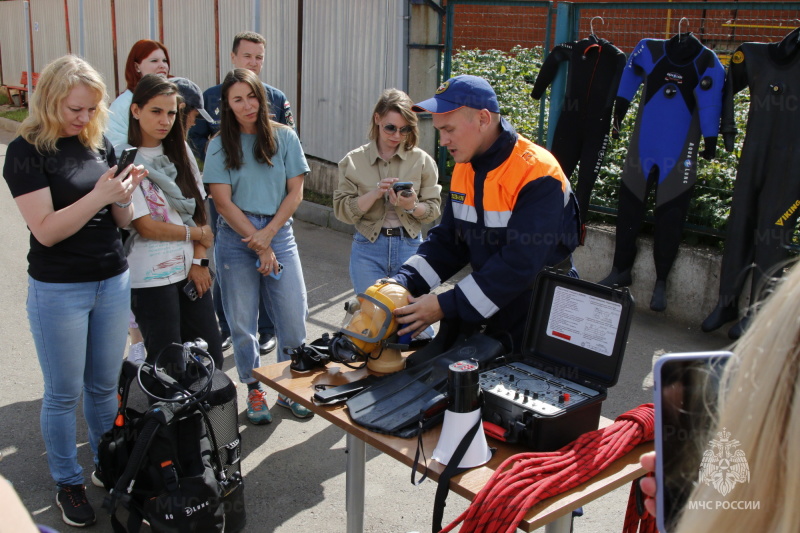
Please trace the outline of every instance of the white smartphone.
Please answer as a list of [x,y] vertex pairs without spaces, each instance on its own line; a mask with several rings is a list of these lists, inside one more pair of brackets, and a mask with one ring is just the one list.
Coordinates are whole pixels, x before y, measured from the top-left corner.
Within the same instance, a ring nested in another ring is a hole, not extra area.
[[654,367],[655,445],[656,454],[657,512],[656,520],[659,533],[674,533],[680,513],[686,504],[691,493],[699,481],[702,460],[710,438],[717,412],[720,383],[724,366],[732,353],[723,351],[667,354],[659,358]]

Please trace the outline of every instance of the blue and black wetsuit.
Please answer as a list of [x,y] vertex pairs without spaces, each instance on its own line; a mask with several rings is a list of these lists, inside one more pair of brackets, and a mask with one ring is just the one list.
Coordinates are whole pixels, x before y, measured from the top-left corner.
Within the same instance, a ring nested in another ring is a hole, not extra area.
[[[636,239],[644,219],[647,199],[652,189],[656,190],[654,257],[657,282],[663,292],[667,277],[676,256],[693,186],[696,180],[700,135],[705,137],[703,156],[710,159],[714,156],[720,120],[725,71],[715,54],[689,33],[677,35],[669,40],[645,39],[639,42],[629,59],[621,79],[614,115],[616,125],[620,123],[640,84],[644,85],[635,128],[624,166],[620,189],[613,274],[618,273],[630,284],[630,273],[636,254]],[[663,310],[666,306],[665,300],[658,305],[650,304],[654,310]],[[616,281],[608,278],[602,282]]]
[[[746,134],[738,169],[721,268],[718,306],[703,324],[703,331],[711,331],[738,317],[738,301],[751,264],[756,264],[752,271],[751,302],[757,301],[764,276],[775,265],[788,256],[788,249],[800,210],[800,28],[796,28],[779,43],[743,43],[733,54],[725,85],[722,131],[726,149],[732,151],[737,130],[734,119],[734,94],[749,87],[750,103]],[[730,337],[738,338],[747,322],[729,332]]]
[[531,97],[539,100],[555,77],[561,62],[568,61],[568,73],[564,103],[555,129],[551,151],[560,164],[565,174],[569,179],[580,160],[576,192],[582,219],[586,219],[592,191],[600,170],[607,147],[614,100],[626,60],[625,54],[610,42],[593,35],[580,41],[564,43],[554,47],[544,62],[534,84]]

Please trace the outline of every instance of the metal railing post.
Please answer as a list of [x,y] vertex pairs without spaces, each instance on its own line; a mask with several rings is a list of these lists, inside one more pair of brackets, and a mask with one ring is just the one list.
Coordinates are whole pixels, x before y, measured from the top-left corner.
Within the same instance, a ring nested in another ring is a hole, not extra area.
[[156,0],[150,0],[149,5],[149,27],[150,39],[156,41],[158,40],[157,23],[157,15],[158,9],[156,4]]
[[[27,82],[27,86],[28,100],[33,94],[33,62],[31,42],[32,42],[31,27],[30,2],[26,0],[23,3],[23,7],[26,37],[25,40],[25,44],[26,62],[28,75]],[[22,97],[20,94],[20,103],[22,103]]]

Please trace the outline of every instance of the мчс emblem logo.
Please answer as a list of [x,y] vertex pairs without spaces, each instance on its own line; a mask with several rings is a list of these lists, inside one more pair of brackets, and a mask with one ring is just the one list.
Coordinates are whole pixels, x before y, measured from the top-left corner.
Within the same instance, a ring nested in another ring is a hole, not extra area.
[[452,191],[451,190],[450,195],[451,201],[457,203],[463,204],[466,198],[466,194],[458,192]]
[[717,438],[709,440],[709,448],[704,453],[700,468],[700,482],[713,486],[722,496],[726,496],[738,483],[749,483],[750,477],[749,466],[744,452],[736,449],[741,445],[739,441],[731,438],[731,433],[724,428],[717,434]]

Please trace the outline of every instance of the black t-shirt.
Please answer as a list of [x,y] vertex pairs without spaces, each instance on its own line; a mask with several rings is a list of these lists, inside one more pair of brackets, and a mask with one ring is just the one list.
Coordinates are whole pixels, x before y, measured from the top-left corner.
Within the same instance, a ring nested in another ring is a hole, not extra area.
[[[72,204],[93,190],[100,176],[116,163],[114,151],[109,141],[105,138],[105,148],[99,152],[95,152],[81,144],[77,136],[58,139],[56,153],[41,155],[34,146],[19,136],[8,145],[3,175],[14,198],[49,187],[54,209],[59,210]],[[118,275],[127,269],[127,261],[124,255],[119,233],[111,213],[111,206],[107,205],[73,235],[50,247],[44,246],[31,233],[28,259],[30,276],[38,281],[54,283],[67,283],[99,281]]]

